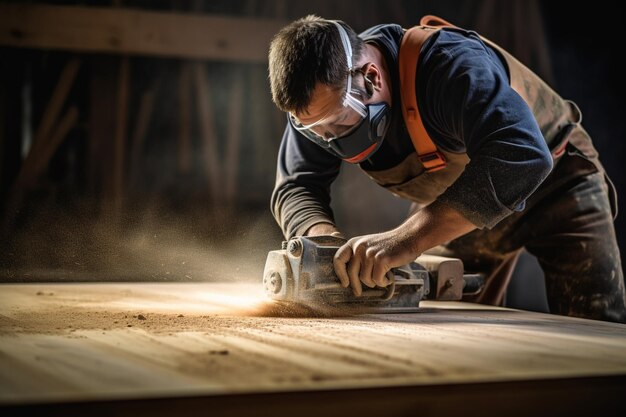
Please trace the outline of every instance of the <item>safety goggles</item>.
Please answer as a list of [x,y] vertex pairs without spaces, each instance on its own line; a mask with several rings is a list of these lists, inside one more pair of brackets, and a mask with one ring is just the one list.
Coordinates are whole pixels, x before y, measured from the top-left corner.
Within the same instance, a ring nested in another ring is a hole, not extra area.
[[343,27],[338,22],[333,21],[339,31],[346,56],[348,71],[346,88],[343,98],[342,104],[343,108],[337,112],[332,112],[324,116],[319,120],[310,124],[303,124],[293,113],[288,113],[288,119],[292,126],[306,137],[318,143],[323,142],[329,142],[349,135],[356,131],[363,120],[367,117],[368,111],[366,105],[355,96],[362,96],[361,92],[353,87],[353,75],[356,72],[353,66],[352,57],[352,50],[348,35]]
[[[306,137],[321,147],[326,149],[347,162],[354,163],[359,163],[368,158],[379,148],[381,144],[389,124],[389,111],[388,106],[384,103],[367,104],[367,115],[343,135],[329,140],[325,139],[318,135],[305,130],[300,132]],[[288,117],[293,126],[292,118]]]

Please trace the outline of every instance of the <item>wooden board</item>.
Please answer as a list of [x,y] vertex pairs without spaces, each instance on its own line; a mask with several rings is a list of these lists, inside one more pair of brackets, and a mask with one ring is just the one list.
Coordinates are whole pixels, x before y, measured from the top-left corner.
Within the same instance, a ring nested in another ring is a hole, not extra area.
[[[492,395],[495,387],[517,385],[518,392],[548,393],[547,381],[552,390],[568,387],[567,381],[587,381],[577,388],[601,390],[605,393],[626,390],[626,325],[615,324],[455,302],[422,302],[423,312],[408,314],[377,314],[324,317],[323,311],[304,318],[301,310],[285,310],[264,298],[259,284],[5,284],[0,287],[0,405],[16,407],[44,403],[110,401],[164,398],[224,398],[232,402],[232,395],[263,395],[336,392],[335,390],[393,390],[389,397],[397,395],[399,387],[420,387],[435,396],[437,387],[445,388],[446,392],[471,392],[482,385]],[[566,396],[561,400],[576,404],[577,399]],[[611,398],[623,407],[621,395]],[[358,415],[370,415],[375,406]],[[167,408],[152,405],[162,413]]]
[[266,62],[270,42],[273,36],[287,22],[271,19],[213,16],[167,12],[157,12],[138,9],[20,4],[0,4],[0,45],[15,47],[68,50],[82,52],[133,54],[249,62]]

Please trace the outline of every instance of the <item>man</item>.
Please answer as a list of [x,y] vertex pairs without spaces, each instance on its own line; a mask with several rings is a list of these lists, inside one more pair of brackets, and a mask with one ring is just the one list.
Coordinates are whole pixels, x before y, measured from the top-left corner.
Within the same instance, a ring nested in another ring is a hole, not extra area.
[[[357,36],[346,23],[307,16],[283,28],[270,43],[269,70],[273,101],[289,117],[279,152],[276,184],[271,201],[273,213],[287,238],[297,235],[338,234],[330,206],[330,188],[343,160],[358,164],[372,179],[395,194],[414,201],[414,208],[406,221],[391,231],[352,238],[335,254],[335,270],[343,285],[359,296],[363,287],[388,286],[386,271],[412,261],[425,251],[462,258],[467,269],[489,272],[485,290],[475,301],[498,304],[522,247],[537,257],[545,273],[549,305],[552,313],[621,322],[626,322],[624,279],[613,224],[615,195],[586,132],[580,127],[580,112],[575,105],[562,99],[541,80],[502,49],[484,42],[475,32],[446,27],[434,31],[414,54],[414,92],[399,83],[399,50],[405,31],[397,25],[376,25]],[[413,96],[416,100],[423,129],[436,148],[437,166],[417,152],[409,132],[415,125],[402,116],[404,103]]]

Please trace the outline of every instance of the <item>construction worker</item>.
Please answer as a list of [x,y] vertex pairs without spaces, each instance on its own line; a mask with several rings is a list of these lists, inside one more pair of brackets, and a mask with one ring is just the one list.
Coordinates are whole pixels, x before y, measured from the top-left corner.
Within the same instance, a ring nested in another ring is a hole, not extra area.
[[285,236],[339,234],[330,205],[330,186],[338,174],[342,161],[358,164],[377,184],[414,203],[410,215],[400,226],[386,232],[351,238],[335,255],[334,266],[343,286],[360,295],[363,287],[388,286],[387,270],[409,263],[425,251],[463,259],[466,269],[487,272],[486,288],[473,301],[500,305],[519,253],[524,248],[537,257],[545,273],[548,300],[551,313],[626,323],[624,280],[613,222],[617,210],[614,188],[607,177],[589,137],[580,124],[581,114],[576,105],[559,97],[549,86],[505,51],[471,31],[459,29],[432,15],[421,20],[422,26],[406,31],[396,24],[377,25],[358,35],[344,22],[308,16],[285,26],[272,41],[269,54],[269,72],[273,102],[287,114],[287,124],[279,151],[276,183],[271,202],[273,213]]

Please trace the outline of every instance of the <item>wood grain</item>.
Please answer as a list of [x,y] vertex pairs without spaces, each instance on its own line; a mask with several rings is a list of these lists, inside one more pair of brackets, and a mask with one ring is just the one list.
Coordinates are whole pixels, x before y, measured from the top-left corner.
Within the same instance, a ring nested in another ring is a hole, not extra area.
[[258,284],[7,284],[0,287],[0,405],[30,404],[49,401],[74,401],[281,392],[408,386],[427,386],[604,377],[620,377],[622,390],[626,373],[626,325],[615,324],[455,302],[424,302],[421,313],[351,315],[293,314],[264,299]]

